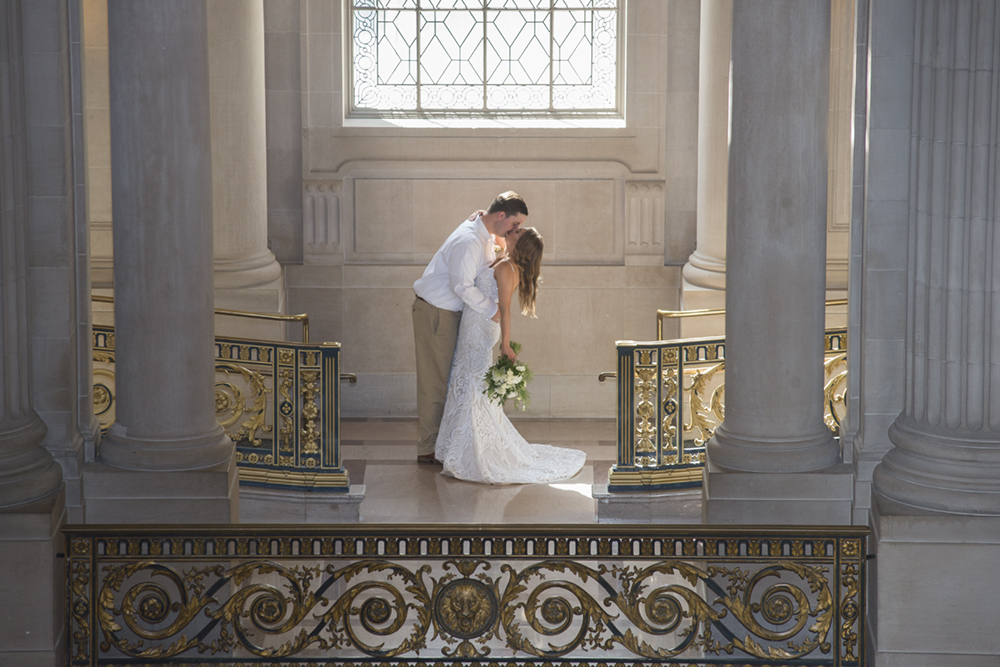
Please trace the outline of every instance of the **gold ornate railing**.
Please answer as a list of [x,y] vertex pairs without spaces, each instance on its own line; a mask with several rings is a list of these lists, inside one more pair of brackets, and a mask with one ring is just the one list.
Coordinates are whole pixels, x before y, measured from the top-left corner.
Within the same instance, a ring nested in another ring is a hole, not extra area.
[[[645,490],[699,487],[702,482],[702,470],[705,464],[705,444],[724,417],[725,387],[724,379],[725,345],[724,337],[647,342],[619,341],[617,378],[618,398],[618,457],[609,474],[609,491]],[[847,329],[832,329],[825,332],[825,377],[824,396],[826,425],[838,436],[845,408]]]
[[70,667],[106,665],[240,665],[250,667],[305,665],[558,665],[566,667],[665,664],[689,667],[788,665],[864,666],[867,527],[560,526],[358,525],[298,526],[79,526],[67,527],[68,649]]
[[[214,342],[216,379],[215,407],[217,419],[237,446],[236,456],[241,484],[245,485],[315,491],[348,491],[348,474],[342,463],[340,448],[340,379],[355,381],[353,374],[340,375],[339,343],[316,344],[262,341],[217,337]],[[114,327],[93,325],[94,381],[94,408],[105,432],[115,420]]]

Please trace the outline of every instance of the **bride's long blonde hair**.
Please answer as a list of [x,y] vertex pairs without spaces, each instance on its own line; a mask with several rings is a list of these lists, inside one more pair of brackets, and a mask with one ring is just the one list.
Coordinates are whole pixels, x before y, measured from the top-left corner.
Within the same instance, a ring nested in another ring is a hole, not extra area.
[[544,246],[542,237],[534,227],[524,227],[518,240],[509,256],[510,261],[519,269],[520,279],[518,294],[522,314],[530,317],[535,318],[535,304],[540,278],[540,268],[543,254]]

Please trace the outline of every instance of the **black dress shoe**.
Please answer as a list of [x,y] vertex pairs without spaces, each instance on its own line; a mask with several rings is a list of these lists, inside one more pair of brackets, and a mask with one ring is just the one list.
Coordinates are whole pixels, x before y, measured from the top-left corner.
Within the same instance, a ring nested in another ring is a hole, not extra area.
[[433,454],[428,454],[424,455],[417,455],[417,463],[428,464],[433,464],[439,462],[435,459]]

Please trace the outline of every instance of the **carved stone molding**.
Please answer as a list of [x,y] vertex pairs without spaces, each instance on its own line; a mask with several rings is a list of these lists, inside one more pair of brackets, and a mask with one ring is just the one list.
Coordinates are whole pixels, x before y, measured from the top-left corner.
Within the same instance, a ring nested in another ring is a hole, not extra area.
[[664,184],[660,182],[628,182],[627,187],[626,244],[626,254],[639,254],[662,255],[664,250]]
[[309,181],[304,183],[303,192],[303,252],[304,262],[308,264],[333,264],[342,263],[340,220],[340,195],[342,187],[341,182],[321,182]]

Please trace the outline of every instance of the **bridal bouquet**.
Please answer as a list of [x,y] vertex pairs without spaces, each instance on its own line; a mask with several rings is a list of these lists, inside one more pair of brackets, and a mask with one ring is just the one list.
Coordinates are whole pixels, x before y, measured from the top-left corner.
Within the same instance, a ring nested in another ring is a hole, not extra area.
[[[502,353],[494,364],[487,371],[485,375],[486,387],[483,392],[490,401],[502,406],[508,399],[514,399],[515,405],[523,411],[531,401],[527,387],[527,383],[533,378],[533,374],[523,363],[512,361]],[[520,354],[521,344],[511,341],[510,345],[515,354]]]

